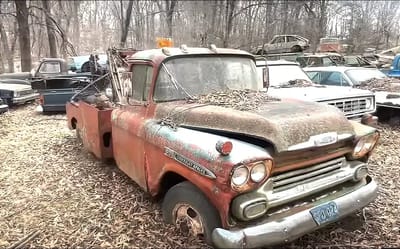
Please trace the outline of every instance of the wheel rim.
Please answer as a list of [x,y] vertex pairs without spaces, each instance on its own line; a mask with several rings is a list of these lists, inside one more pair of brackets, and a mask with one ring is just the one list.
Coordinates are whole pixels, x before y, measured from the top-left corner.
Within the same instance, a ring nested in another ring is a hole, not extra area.
[[175,223],[176,225],[182,232],[196,236],[204,235],[204,225],[201,217],[198,211],[188,204],[177,204],[174,210],[175,218]]

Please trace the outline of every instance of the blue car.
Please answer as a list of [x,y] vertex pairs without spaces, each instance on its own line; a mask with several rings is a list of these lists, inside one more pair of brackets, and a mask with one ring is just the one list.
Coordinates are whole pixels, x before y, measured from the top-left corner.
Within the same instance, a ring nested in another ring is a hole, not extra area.
[[[84,63],[89,61],[89,59],[90,55],[86,55],[82,56],[70,57],[68,60],[68,65],[70,70],[75,72],[80,73],[82,69],[82,67]],[[107,69],[107,55],[105,54],[98,54],[99,58],[98,63],[105,69]]]
[[393,60],[392,64],[390,68],[391,69],[381,69],[381,71],[387,75],[387,76],[395,78],[400,78],[400,54],[397,54]]

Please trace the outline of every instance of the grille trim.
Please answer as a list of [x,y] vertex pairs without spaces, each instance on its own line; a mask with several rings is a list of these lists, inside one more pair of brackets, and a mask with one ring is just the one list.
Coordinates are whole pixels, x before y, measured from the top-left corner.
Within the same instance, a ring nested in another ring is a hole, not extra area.
[[32,94],[34,93],[34,90],[32,89],[28,89],[30,90],[26,90],[18,91],[21,97],[22,96]]
[[[260,191],[266,194],[269,208],[275,207],[294,201],[335,186],[353,179],[355,171],[360,167],[365,166],[365,163],[358,161],[347,161],[345,157],[340,157],[335,159],[307,167],[307,168],[295,170],[272,177],[265,183]],[[284,180],[287,180],[286,184],[279,184],[279,182]]]
[[343,156],[342,158],[338,158],[330,161],[313,166],[280,174],[271,178],[273,181],[273,185],[274,189],[284,186],[289,187],[293,184],[297,184],[300,181],[309,179],[316,176],[322,175],[331,171],[341,168],[344,164],[344,160]]
[[[328,105],[334,106],[340,110],[345,113],[346,116],[355,116],[357,115],[369,113],[374,111],[375,109],[375,102],[374,97],[370,96],[372,97],[368,97],[350,98],[337,100],[323,101],[323,103],[330,104]],[[371,105],[368,109],[367,107],[367,101],[371,101]]]

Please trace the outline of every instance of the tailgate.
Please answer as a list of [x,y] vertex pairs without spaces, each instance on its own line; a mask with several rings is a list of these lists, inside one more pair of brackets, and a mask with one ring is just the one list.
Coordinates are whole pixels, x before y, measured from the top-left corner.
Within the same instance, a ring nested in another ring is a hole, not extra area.
[[58,110],[62,111],[65,110],[65,104],[70,100],[72,96],[76,93],[77,89],[53,89],[51,90],[47,90],[41,91],[40,95],[41,104],[44,109],[47,107],[55,108],[57,108],[53,110]]

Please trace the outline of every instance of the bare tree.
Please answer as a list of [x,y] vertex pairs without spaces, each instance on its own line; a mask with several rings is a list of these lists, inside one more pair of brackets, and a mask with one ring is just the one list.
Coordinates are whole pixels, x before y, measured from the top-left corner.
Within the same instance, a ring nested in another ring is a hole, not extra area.
[[56,39],[55,37],[53,24],[50,18],[48,17],[51,15],[51,11],[48,5],[48,0],[42,0],[43,7],[46,12],[45,19],[47,21],[45,21],[47,29],[48,40],[50,55],[50,57],[56,58],[57,56]]
[[19,42],[20,46],[21,66],[21,70],[24,71],[30,71],[32,63],[31,62],[31,55],[30,32],[30,28],[28,22],[28,17],[29,15],[27,7],[26,0],[14,0],[16,8],[17,20],[18,24]]
[[122,18],[121,25],[122,23],[121,28],[122,30],[120,42],[120,47],[124,47],[125,45],[129,29],[131,18],[133,4],[133,0],[129,0],[128,7],[127,6],[125,17],[123,15],[123,5],[121,0],[121,20]]

